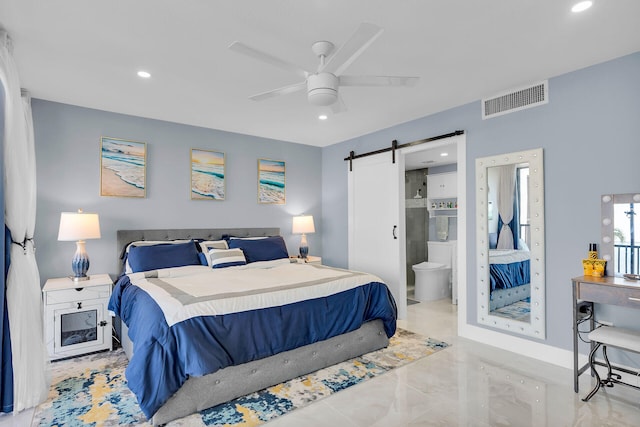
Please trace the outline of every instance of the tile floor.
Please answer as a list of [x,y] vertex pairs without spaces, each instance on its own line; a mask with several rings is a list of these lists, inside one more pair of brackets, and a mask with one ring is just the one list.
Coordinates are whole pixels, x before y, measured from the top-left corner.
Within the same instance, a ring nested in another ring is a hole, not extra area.
[[[573,391],[572,371],[504,351],[479,343],[457,337],[457,306],[451,305],[449,299],[435,302],[413,304],[408,307],[408,320],[399,321],[399,327],[449,342],[451,347],[421,360],[348,389],[268,423],[270,427],[318,427],[470,426],[640,426],[640,392],[620,385],[599,393],[586,404],[579,399],[591,388],[591,379],[587,374],[581,377],[581,393],[577,396]],[[10,415],[0,416],[0,427],[29,427],[33,413],[32,409],[16,416]]]

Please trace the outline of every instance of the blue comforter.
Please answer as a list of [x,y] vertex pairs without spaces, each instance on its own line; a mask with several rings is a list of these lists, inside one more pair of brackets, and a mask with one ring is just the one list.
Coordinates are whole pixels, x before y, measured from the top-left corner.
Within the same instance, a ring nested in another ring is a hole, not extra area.
[[196,317],[179,322],[169,327],[160,308],[147,292],[131,283],[126,275],[117,280],[108,308],[122,319],[129,329],[129,336],[134,344],[134,355],[126,370],[128,385],[134,393],[143,412],[149,419],[173,395],[190,376],[202,376],[226,367],[240,364],[266,357],[358,329],[364,322],[382,318],[387,336],[391,337],[395,333],[397,312],[393,297],[385,284],[374,282],[328,296],[274,307],[229,314]]
[[505,264],[490,264],[490,274],[491,290],[512,288],[518,286],[530,283],[530,260],[527,260]]

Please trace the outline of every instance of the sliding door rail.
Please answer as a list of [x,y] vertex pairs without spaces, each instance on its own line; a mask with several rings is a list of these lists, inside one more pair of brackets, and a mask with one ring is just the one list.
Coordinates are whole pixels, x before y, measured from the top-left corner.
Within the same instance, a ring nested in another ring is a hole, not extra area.
[[465,134],[463,130],[458,130],[451,133],[441,135],[411,142],[399,145],[397,140],[393,140],[391,146],[389,147],[361,154],[356,155],[354,151],[350,151],[349,156],[343,159],[346,161],[350,161],[350,171],[352,171],[353,164],[353,160],[360,158],[378,154],[390,151],[392,152],[392,163],[395,163],[395,152],[396,150],[421,144]]

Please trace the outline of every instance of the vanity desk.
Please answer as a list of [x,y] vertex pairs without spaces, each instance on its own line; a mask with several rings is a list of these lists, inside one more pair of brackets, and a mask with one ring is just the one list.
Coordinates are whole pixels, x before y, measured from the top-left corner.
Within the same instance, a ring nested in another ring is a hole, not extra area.
[[[573,289],[573,340],[574,362],[574,391],[578,393],[578,377],[590,367],[588,363],[580,367],[578,360],[579,351],[578,346],[579,337],[578,328],[582,320],[589,317],[589,331],[582,331],[587,333],[595,328],[595,316],[594,303],[615,305],[640,309],[640,282],[629,280],[622,277],[612,276],[597,277],[591,276],[581,276],[572,279]],[[613,367],[622,372],[638,375],[637,373],[620,367]],[[607,366],[599,362],[595,362],[600,365]],[[590,347],[593,348],[593,342]]]

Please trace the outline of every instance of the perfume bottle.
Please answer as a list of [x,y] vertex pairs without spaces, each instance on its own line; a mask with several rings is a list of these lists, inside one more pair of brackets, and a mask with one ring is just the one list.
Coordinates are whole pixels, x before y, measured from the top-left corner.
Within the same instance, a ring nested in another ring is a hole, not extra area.
[[590,243],[589,245],[588,258],[593,260],[598,259],[598,254],[597,247],[596,243]]

